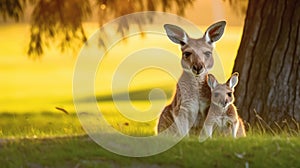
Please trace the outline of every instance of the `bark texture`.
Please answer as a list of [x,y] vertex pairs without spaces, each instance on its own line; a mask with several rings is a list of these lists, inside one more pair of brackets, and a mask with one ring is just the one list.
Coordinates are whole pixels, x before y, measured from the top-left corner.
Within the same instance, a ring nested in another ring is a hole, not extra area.
[[289,121],[295,120],[299,123],[300,119],[300,30],[300,0],[249,0],[243,35],[233,71],[240,73],[240,81],[235,91],[236,103],[235,103],[242,118],[252,124],[258,119],[255,115],[255,110],[269,125],[273,125],[275,122],[279,124],[286,120]]

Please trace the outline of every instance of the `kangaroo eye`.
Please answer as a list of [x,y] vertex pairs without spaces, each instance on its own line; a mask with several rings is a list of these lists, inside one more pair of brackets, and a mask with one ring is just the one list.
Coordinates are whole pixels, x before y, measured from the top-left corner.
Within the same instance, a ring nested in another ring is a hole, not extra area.
[[227,95],[228,97],[232,97],[232,92],[228,92]]
[[220,95],[218,93],[214,93],[214,96],[217,97]]
[[209,57],[213,54],[209,51],[208,51],[204,52],[204,53],[206,57]]
[[186,59],[187,58],[193,53],[189,52],[184,52],[183,55]]

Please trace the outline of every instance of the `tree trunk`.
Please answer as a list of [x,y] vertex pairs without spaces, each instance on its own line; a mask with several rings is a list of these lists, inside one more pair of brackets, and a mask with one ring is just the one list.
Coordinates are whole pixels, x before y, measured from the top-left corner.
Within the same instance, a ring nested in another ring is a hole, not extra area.
[[233,71],[240,73],[240,81],[235,91],[236,101],[236,105],[242,118],[253,124],[258,118],[255,114],[255,110],[270,126],[277,122],[280,125],[286,118],[288,122],[293,120],[300,121],[300,30],[300,0],[249,0],[243,35]]

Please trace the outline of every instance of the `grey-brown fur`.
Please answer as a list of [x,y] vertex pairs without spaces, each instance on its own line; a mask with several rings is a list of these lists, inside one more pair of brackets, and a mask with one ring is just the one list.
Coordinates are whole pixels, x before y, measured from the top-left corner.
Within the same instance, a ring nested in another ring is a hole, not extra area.
[[166,24],[165,27],[167,34],[171,41],[181,45],[182,57],[181,63],[183,70],[183,72],[177,84],[176,93],[171,104],[165,107],[159,118],[156,131],[159,133],[163,131],[173,134],[178,134],[181,136],[188,134],[191,127],[196,124],[199,118],[204,115],[205,111],[209,105],[210,95],[210,90],[205,81],[208,71],[213,67],[214,63],[212,54],[213,50],[213,43],[220,39],[224,31],[225,21],[216,23],[209,27],[202,38],[198,39],[190,38],[186,32],[177,26]]
[[207,79],[208,84],[211,89],[211,102],[208,113],[203,126],[202,130],[200,134],[199,141],[203,141],[209,137],[212,137],[213,130],[215,126],[216,126],[226,131],[231,130],[234,138],[238,137],[242,137],[246,136],[244,125],[242,120],[239,116],[236,108],[233,103],[234,103],[234,89],[238,82],[238,73],[234,73],[231,77],[227,82],[223,84],[219,84],[213,75],[209,74]]

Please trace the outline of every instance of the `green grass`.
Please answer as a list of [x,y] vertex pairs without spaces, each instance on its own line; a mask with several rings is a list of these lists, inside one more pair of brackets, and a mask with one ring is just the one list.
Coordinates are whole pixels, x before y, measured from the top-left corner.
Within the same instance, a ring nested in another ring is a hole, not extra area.
[[0,138],[33,138],[40,137],[38,138],[47,137],[59,136],[68,135],[80,135],[85,133],[81,126],[79,121],[75,113],[72,113],[68,115],[59,112],[55,113],[51,112],[43,112],[41,113],[22,113],[24,114],[16,113],[0,113],[0,119],[1,117],[0,126]]
[[[66,114],[57,110],[56,112],[29,113],[0,113],[0,138],[6,139],[27,138],[44,138],[58,136],[65,136],[67,135],[76,136],[85,134],[85,132],[81,125],[76,113],[72,113]],[[111,113],[104,113],[105,118],[112,126],[120,131],[125,134],[138,136],[151,135],[154,133],[152,128],[153,128],[155,123],[154,121],[145,123],[137,122],[129,120],[124,117],[120,114],[115,112],[116,111],[111,111]]]
[[300,162],[299,158],[300,152],[300,140],[296,137],[275,137],[253,136],[236,140],[229,138],[216,138],[200,143],[194,138],[186,139],[181,142],[171,149],[158,155],[142,158],[132,158],[120,156],[109,152],[103,149],[88,138],[84,136],[80,137],[53,139],[27,139],[10,141],[1,143],[0,158],[0,164],[4,167],[85,167],[135,167],[139,166],[148,167],[244,167],[248,164],[251,167],[300,167]]
[[[248,165],[250,167],[300,167],[300,139],[299,134],[292,134],[284,133],[273,135],[253,129],[246,138],[242,138],[235,140],[230,137],[216,137],[203,143],[199,143],[196,137],[187,138],[166,152],[154,156],[142,158],[131,158],[117,155],[105,150],[87,137],[78,120],[76,114],[72,113],[68,115],[64,113],[45,112],[39,114],[35,113],[19,114],[4,113],[0,114],[1,121],[0,124],[0,163],[1,167],[101,167],[245,167]],[[152,134],[149,130],[153,127],[153,123],[144,124],[127,121],[117,117],[112,123],[115,127],[128,134],[135,135],[142,135]],[[129,122],[124,128],[119,125],[125,122]]]

